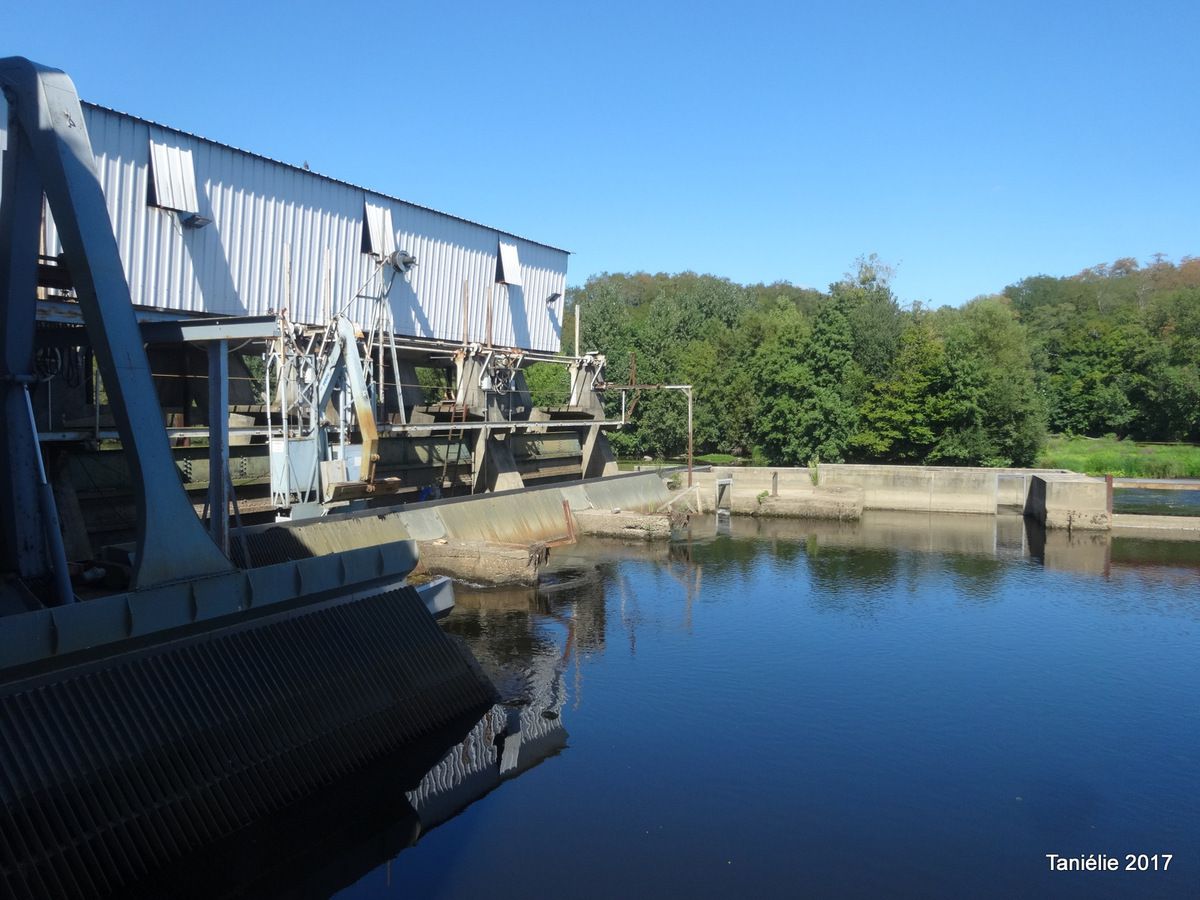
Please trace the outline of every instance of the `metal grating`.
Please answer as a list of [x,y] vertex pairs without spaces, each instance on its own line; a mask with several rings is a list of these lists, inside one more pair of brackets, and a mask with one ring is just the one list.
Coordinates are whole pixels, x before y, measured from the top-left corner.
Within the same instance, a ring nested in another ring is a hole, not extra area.
[[485,710],[495,699],[493,688],[453,640],[442,633],[410,587],[353,602],[334,601],[89,664],[0,690],[0,894],[13,897],[90,897],[119,895],[163,866],[179,860],[473,710]]
[[[250,531],[241,533],[246,543],[244,548],[241,538],[232,540],[230,546],[231,560],[240,568],[259,567],[310,558],[317,555],[289,530],[281,527],[272,527],[262,531]],[[244,550],[248,550],[250,558],[246,560]]]

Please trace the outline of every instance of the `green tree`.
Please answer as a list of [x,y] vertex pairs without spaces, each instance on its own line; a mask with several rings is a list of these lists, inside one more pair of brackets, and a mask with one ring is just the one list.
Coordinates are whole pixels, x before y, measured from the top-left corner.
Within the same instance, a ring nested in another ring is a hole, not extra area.
[[533,405],[538,407],[559,406],[568,404],[570,391],[570,376],[566,365],[552,362],[540,362],[529,366],[523,370]]
[[842,461],[858,419],[857,409],[849,391],[862,379],[852,355],[853,339],[847,318],[837,304],[824,303],[818,311],[810,332],[792,306],[780,305],[774,310],[775,330],[756,353],[756,379],[759,395],[755,432],[764,454],[772,462],[802,466],[817,458],[828,461]]
[[889,371],[898,348],[903,323],[902,313],[890,286],[893,270],[873,255],[856,260],[856,270],[830,286],[830,300],[838,306],[847,320],[852,338],[852,355],[862,372],[870,379],[883,378]]
[[960,439],[960,458],[972,464],[1004,466],[1031,466],[1045,438],[1045,416],[1043,400],[1037,389],[1027,334],[1006,297],[978,298],[959,310],[945,310],[940,325],[945,336],[948,360],[956,379],[955,389],[963,396],[960,402],[978,408],[979,416],[967,429],[974,437]]
[[899,338],[899,350],[889,377],[877,383],[862,406],[862,426],[852,439],[852,446],[871,458],[902,462],[927,462],[954,411],[948,401],[953,379],[943,340],[936,332],[929,314],[918,309]]

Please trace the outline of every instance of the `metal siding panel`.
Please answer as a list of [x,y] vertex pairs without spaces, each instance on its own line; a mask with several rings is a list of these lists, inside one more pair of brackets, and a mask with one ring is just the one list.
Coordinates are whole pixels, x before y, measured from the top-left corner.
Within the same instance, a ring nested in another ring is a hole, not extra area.
[[[488,292],[494,289],[499,240],[516,246],[523,286],[517,329],[502,291],[497,290],[493,322],[494,344],[555,352],[561,340],[553,325],[562,319],[563,298],[548,306],[545,298],[565,291],[567,253],[457,218],[372,193],[341,183],[191,136],[169,132],[171,140],[192,157],[198,212],[214,221],[201,229],[183,229],[175,214],[147,205],[151,127],[138,119],[94,107],[84,110],[109,211],[134,304],[195,312],[259,315],[288,306],[292,320],[312,325],[324,323],[325,257],[330,258],[328,300],[332,313],[347,307],[360,324],[368,323],[372,304],[353,296],[377,264],[360,250],[367,202],[381,210],[394,249],[408,250],[419,263],[407,282],[397,275],[389,300],[399,335],[461,342],[463,281],[468,285],[470,339],[484,340]],[[46,253],[61,252],[52,218],[48,214],[44,226]],[[518,340],[523,312],[529,337]]]
[[[536,349],[558,352],[561,344],[561,329],[566,281],[565,267],[560,264],[561,253],[530,242],[524,242],[519,246],[522,255],[523,275],[526,279],[525,294],[525,303],[529,320],[532,347]],[[556,294],[560,295],[552,304],[548,304],[547,299]]]

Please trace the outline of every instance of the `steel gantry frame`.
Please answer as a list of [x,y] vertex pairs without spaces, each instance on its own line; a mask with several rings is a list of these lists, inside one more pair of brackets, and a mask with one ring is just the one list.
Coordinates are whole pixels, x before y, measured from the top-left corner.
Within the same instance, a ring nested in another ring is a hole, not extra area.
[[233,567],[195,515],[179,480],[162,422],[161,411],[101,187],[81,105],[72,80],[64,72],[17,57],[0,60],[0,87],[4,91],[7,125],[0,192],[0,318],[5,326],[0,348],[4,434],[0,441],[0,503],[24,514],[5,516],[1,562],[24,577],[58,578],[56,536],[37,500],[38,435],[26,408],[25,393],[32,377],[40,223],[44,196],[52,211],[88,334],[130,468],[137,516],[132,582],[137,587],[232,571]]

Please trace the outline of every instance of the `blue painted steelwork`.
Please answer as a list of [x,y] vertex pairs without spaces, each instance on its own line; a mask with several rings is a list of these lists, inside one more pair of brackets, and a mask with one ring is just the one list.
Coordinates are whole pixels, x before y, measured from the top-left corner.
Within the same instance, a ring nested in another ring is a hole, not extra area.
[[[160,409],[95,167],[83,113],[71,79],[62,72],[19,58],[0,60],[0,79],[9,103],[9,146],[4,155],[4,189],[0,199],[0,238],[7,250],[0,273],[0,296],[6,328],[14,335],[32,335],[35,308],[37,217],[43,191],[55,218],[97,363],[108,390],[109,402],[131,470],[137,517],[136,550],[133,561],[133,583],[139,587],[232,570],[232,565],[207,535],[182,490],[163,428]],[[20,480],[29,478],[28,455],[15,451],[19,465],[3,473],[8,510],[34,509]],[[29,531],[21,531],[5,546],[5,557],[16,558],[21,573],[49,575],[47,564],[40,572],[28,549]],[[34,441],[27,416],[14,417],[14,403],[7,401],[4,428],[15,436],[9,442]],[[17,375],[11,356],[3,366],[9,375]],[[8,395],[15,395],[15,382],[9,381]]]

